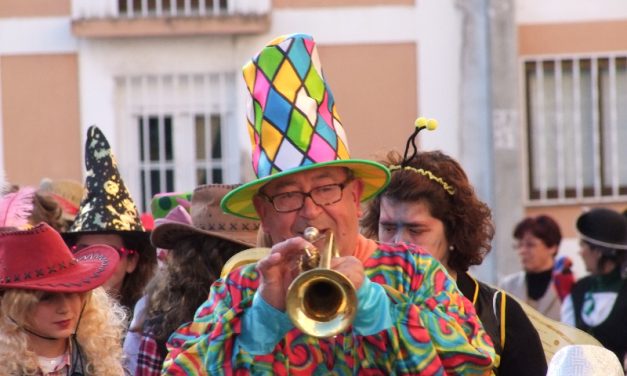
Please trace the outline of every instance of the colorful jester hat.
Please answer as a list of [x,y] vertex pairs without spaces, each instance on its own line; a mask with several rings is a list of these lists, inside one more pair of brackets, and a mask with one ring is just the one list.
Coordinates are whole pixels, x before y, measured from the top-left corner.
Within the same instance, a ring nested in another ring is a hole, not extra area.
[[85,185],[87,192],[80,205],[79,211],[74,222],[64,237],[87,233],[118,233],[122,235],[138,235],[148,237],[143,227],[136,207],[119,173],[116,161],[112,153],[109,143],[100,129],[92,125],[88,130],[85,148],[86,178]]
[[251,200],[261,187],[273,179],[315,168],[331,166],[350,168],[356,177],[364,181],[363,201],[383,190],[389,181],[389,171],[383,165],[367,160],[350,159],[346,136],[340,120],[330,88],[324,79],[315,42],[310,35],[294,34],[279,37],[272,41],[257,55],[243,67],[243,75],[249,92],[247,120],[252,147],[252,159],[253,169],[258,179],[241,186],[224,197],[221,204],[224,211],[244,218],[259,219]]

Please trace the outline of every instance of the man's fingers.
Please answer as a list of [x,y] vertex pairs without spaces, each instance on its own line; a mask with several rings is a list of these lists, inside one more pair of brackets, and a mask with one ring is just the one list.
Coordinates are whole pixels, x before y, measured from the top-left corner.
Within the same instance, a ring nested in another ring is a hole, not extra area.
[[281,253],[271,253],[271,254],[261,259],[257,264],[257,269],[261,271],[266,270],[281,263],[282,257]]

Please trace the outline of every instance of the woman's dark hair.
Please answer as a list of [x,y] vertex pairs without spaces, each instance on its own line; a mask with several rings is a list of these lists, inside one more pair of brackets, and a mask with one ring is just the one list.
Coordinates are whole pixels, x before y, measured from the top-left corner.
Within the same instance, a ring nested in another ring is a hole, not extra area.
[[[120,236],[124,247],[137,252],[137,256],[126,256],[129,257],[139,257],[136,268],[132,273],[125,275],[119,294],[119,303],[126,309],[127,313],[132,313],[136,303],[144,293],[144,290],[149,282],[154,276],[157,264],[156,250],[151,244],[149,238],[149,234],[131,233],[126,233],[122,231],[105,232],[107,233]],[[64,239],[69,248],[76,245],[78,239],[83,233],[64,233]]]
[[137,251],[139,259],[135,270],[125,276],[120,292],[120,304],[126,308],[132,313],[136,303],[144,293],[145,288],[154,275],[156,270],[157,262],[156,250],[151,244],[147,234],[135,235],[137,234],[123,235],[123,232],[115,233],[122,237],[125,248]]
[[586,243],[591,250],[599,251],[601,257],[597,260],[597,264],[596,266],[598,271],[603,271],[607,264],[612,264],[616,268],[620,268],[621,270],[622,278],[627,278],[625,274],[625,269],[627,265],[627,251],[603,246],[596,244],[590,242],[585,240],[580,240]]
[[194,236],[183,239],[178,243],[176,248],[169,251],[169,257],[165,267],[157,275],[146,290],[148,299],[143,331],[153,335],[159,344],[163,344],[168,338],[181,324],[193,320],[196,309],[207,299],[212,283],[219,278],[223,266],[229,258],[238,252],[247,248],[246,246],[226,240],[208,236]]
[[547,215],[541,215],[534,217],[527,217],[517,224],[513,232],[513,237],[518,240],[522,239],[526,233],[530,233],[535,237],[539,238],[547,247],[559,246],[562,236],[560,228],[556,221],[551,217]]
[[[452,196],[445,188],[443,184],[411,169],[397,169],[392,172],[391,181],[387,188],[370,202],[366,209],[366,213],[361,222],[363,232],[366,236],[376,239],[378,235],[381,197],[400,202],[424,202],[430,210],[431,215],[444,223],[445,234],[449,244],[455,247],[449,252],[448,265],[452,270],[465,271],[472,265],[480,265],[485,256],[491,249],[491,241],[494,235],[494,228],[490,210],[486,204],[479,200],[465,173],[457,161],[440,151],[417,152],[418,153],[405,163],[407,167],[428,171],[454,189]],[[387,166],[400,165],[402,161],[401,154],[391,151],[381,163]]]

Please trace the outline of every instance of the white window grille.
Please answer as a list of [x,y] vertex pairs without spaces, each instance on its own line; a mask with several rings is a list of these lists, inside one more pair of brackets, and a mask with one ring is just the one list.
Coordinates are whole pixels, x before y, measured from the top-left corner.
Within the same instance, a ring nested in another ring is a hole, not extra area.
[[166,16],[203,16],[213,14],[217,15],[221,13],[225,13],[228,9],[228,0],[118,0],[117,3],[118,14],[130,17]]
[[627,101],[627,55],[588,56],[582,57],[528,58],[524,60],[527,155],[527,196],[530,204],[578,203],[623,200],[627,197],[627,153]]
[[92,19],[125,18],[133,19],[138,18],[187,17],[202,17],[242,15],[263,15],[269,13],[271,6],[270,0],[72,0],[72,19]]
[[148,75],[120,77],[116,79],[121,111],[120,119],[125,148],[137,151],[125,153],[133,161],[127,164],[130,178],[128,183],[132,191],[139,193],[136,197],[141,200],[141,209],[146,211],[153,195],[163,192],[190,191],[198,185],[224,182],[229,157],[234,158],[239,149],[227,145],[237,145],[236,137],[230,135],[229,128],[233,129],[235,102],[235,73],[217,73],[170,75]]

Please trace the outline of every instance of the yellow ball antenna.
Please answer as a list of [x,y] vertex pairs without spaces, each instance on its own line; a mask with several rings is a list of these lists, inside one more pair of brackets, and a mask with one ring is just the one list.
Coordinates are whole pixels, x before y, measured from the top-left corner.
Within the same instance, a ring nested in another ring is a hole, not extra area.
[[[438,126],[437,120],[433,119],[428,119],[424,117],[419,117],[414,121],[415,128],[411,136],[408,138],[403,156],[403,162],[401,163],[401,167],[405,167],[410,160],[417,154],[418,150],[416,144],[416,140],[417,136],[421,130],[426,129],[431,131],[436,129]],[[410,155],[410,150],[413,150],[411,154]]]
[[433,131],[433,130],[437,129],[438,125],[438,121],[436,119],[430,118],[432,119],[428,119],[426,127],[429,131]]
[[426,129],[431,131],[437,129],[438,125],[438,124],[437,120],[432,118],[428,119],[424,117],[420,117],[415,120],[415,127],[419,130]]
[[419,128],[423,128],[427,126],[427,119],[424,117],[420,117],[415,120],[415,127]]

